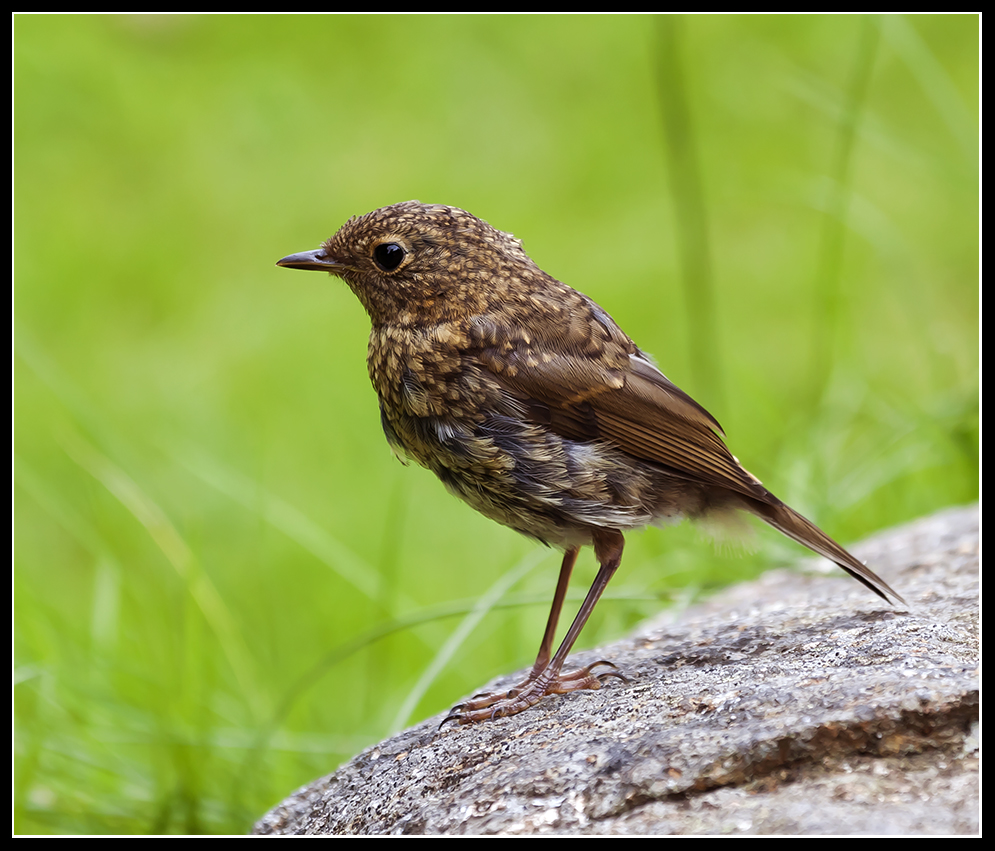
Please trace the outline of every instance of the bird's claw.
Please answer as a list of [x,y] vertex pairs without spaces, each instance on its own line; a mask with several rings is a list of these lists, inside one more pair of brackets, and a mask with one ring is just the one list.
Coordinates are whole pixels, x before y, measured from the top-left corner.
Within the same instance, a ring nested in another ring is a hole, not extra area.
[[[606,679],[615,677],[626,683],[630,682],[610,661],[600,660],[582,668],[562,674],[551,674],[548,669],[538,674],[532,674],[524,681],[503,692],[480,693],[469,700],[454,706],[440,724],[439,730],[450,721],[462,726],[517,714],[539,702],[543,697],[554,694],[563,694],[575,691],[600,689]],[[600,666],[608,666],[611,670],[598,673],[593,672]]]

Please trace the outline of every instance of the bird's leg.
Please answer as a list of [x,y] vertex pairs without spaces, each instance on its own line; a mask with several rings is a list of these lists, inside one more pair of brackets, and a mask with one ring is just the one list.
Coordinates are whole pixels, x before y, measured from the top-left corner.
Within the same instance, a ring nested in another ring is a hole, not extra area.
[[[555,592],[540,648],[529,676],[522,685],[526,685],[537,677],[547,666],[552,655],[556,629],[574,566],[579,553],[579,547],[571,547],[565,551],[559,574]],[[517,687],[511,691],[516,691],[521,687]]]
[[561,674],[562,666],[604,590],[620,564],[624,541],[619,531],[598,529],[593,532],[595,554],[601,566],[593,584],[555,655],[550,655],[556,627],[578,548],[568,549],[565,553],[549,618],[537,658],[527,678],[504,694],[484,694],[454,708],[442,723],[455,721],[462,725],[518,713],[537,703],[544,695],[564,693],[576,690],[600,688],[603,678],[610,676],[624,677],[614,671],[594,674],[593,669],[601,665],[615,666],[603,660],[577,670]]
[[595,554],[600,564],[600,569],[583,603],[556,653],[539,678],[549,680],[544,694],[561,693],[583,689],[599,689],[605,677],[625,678],[615,670],[607,671],[596,675],[592,673],[594,668],[604,665],[614,669],[614,665],[606,660],[600,660],[577,670],[561,673],[562,668],[573,645],[582,631],[601,596],[620,564],[625,539],[619,531],[599,529],[593,532]]
[[579,547],[570,547],[565,552],[561,565],[557,584],[539,652],[530,672],[526,679],[504,692],[493,692],[476,694],[471,700],[456,706],[443,722],[457,719],[461,713],[477,711],[493,705],[505,699],[513,697],[528,687],[547,667],[552,656],[556,629],[571,576],[579,551]]

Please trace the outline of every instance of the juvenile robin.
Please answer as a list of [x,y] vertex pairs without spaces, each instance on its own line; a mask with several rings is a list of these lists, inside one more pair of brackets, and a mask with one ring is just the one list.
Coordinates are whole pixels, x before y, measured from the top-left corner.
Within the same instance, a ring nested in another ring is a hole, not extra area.
[[[564,672],[564,661],[621,560],[625,532],[655,522],[742,510],[755,515],[782,533],[832,561],[883,599],[904,600],[884,581],[823,532],[768,491],[725,447],[718,422],[699,404],[668,380],[598,304],[542,271],[525,252],[519,240],[458,208],[408,201],[352,218],[318,249],[285,257],[276,264],[287,268],[325,271],[346,281],[373,321],[366,362],[379,399],[382,428],[393,448],[435,473],[450,491],[489,518],[565,552],[539,654],[527,678],[506,693],[483,694],[454,708],[446,720],[466,724],[518,713],[550,694],[598,688],[606,676],[618,676],[606,662]],[[578,549],[591,544],[601,569],[555,655],[552,642]]]

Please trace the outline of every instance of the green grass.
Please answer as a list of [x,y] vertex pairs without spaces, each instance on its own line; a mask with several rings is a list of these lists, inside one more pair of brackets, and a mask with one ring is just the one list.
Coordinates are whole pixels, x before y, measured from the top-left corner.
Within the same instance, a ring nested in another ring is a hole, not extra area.
[[[978,17],[970,15],[899,17],[300,17],[14,17],[14,447],[15,831],[19,833],[243,833],[268,806],[396,729],[445,708],[492,676],[532,662],[554,583],[559,557],[473,514],[421,469],[399,466],[385,444],[364,363],[368,319],[341,281],[275,268],[278,257],[316,246],[350,216],[408,198],[458,205],[519,236],[541,267],[599,301],[674,380],[713,411],[738,457],[777,493],[844,542],[978,495]],[[804,555],[770,530],[757,533],[753,554],[729,553],[682,526],[629,535],[624,565],[580,641],[586,647],[618,635],[662,607]],[[580,596],[594,575],[593,557],[584,552],[574,586]]]

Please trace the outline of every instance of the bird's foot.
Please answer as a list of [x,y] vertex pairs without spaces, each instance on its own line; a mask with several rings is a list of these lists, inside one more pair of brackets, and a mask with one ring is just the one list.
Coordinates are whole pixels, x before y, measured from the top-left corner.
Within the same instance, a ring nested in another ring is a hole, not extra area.
[[[615,677],[627,682],[627,678],[619,672],[614,664],[606,660],[600,660],[584,667],[570,672],[555,674],[548,668],[538,673],[533,672],[523,681],[505,692],[482,693],[465,702],[455,706],[441,723],[440,728],[450,721],[460,725],[476,723],[519,713],[539,702],[544,696],[588,689],[598,690],[607,678]],[[610,670],[594,672],[600,666],[607,666]]]

